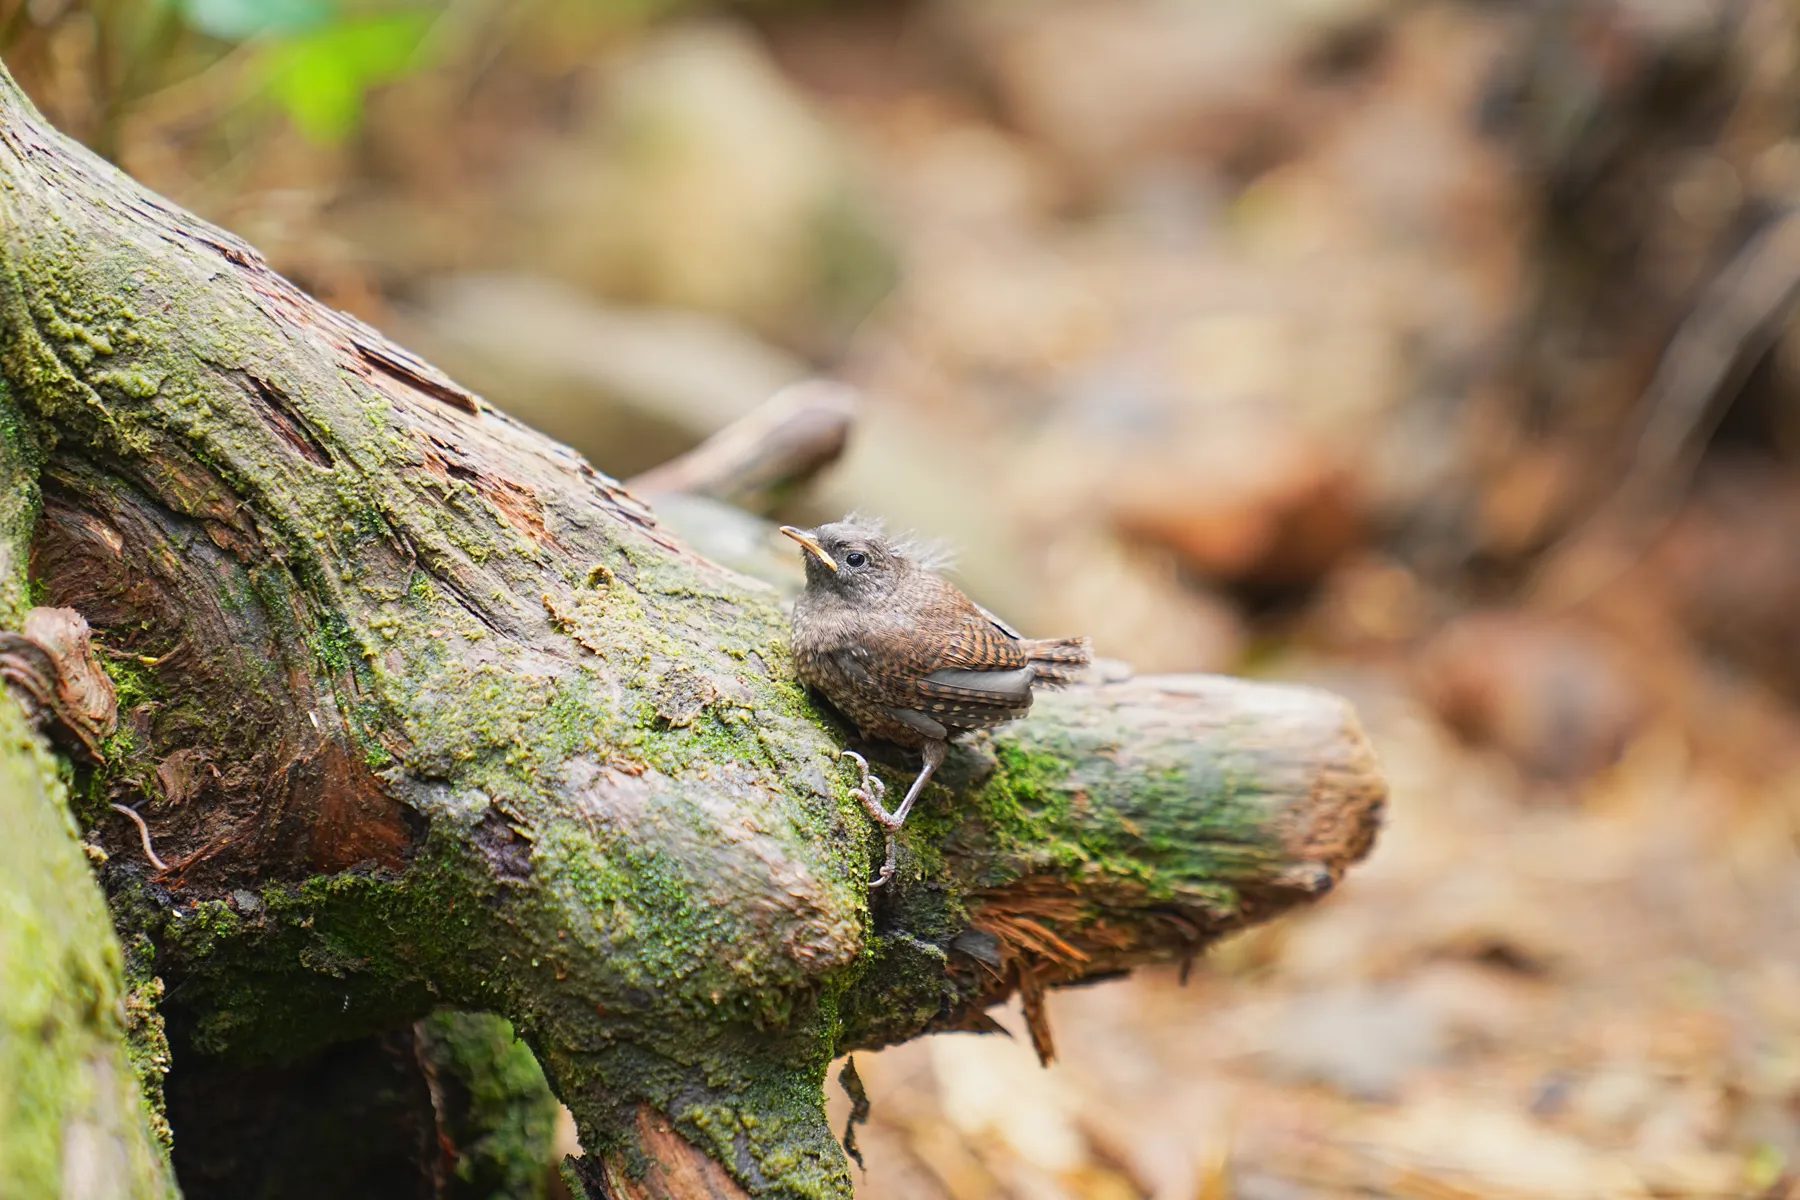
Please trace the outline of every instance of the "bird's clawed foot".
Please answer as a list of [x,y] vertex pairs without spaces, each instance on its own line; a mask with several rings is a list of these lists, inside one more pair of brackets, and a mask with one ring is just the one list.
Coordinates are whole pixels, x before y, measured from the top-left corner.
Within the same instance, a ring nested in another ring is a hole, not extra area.
[[872,819],[882,826],[886,845],[885,861],[878,875],[869,885],[871,890],[882,887],[892,876],[895,870],[897,857],[896,832],[904,822],[905,814],[890,813],[882,803],[885,793],[885,784],[873,775],[865,758],[859,753],[844,749],[839,755],[854,760],[860,772],[860,782],[852,793],[861,803]]
[[885,795],[885,784],[873,775],[865,758],[857,752],[848,749],[840,751],[839,757],[848,757],[856,763],[861,776],[859,784],[852,793],[862,804],[871,817],[885,827],[897,827],[901,820],[886,810],[882,802]]

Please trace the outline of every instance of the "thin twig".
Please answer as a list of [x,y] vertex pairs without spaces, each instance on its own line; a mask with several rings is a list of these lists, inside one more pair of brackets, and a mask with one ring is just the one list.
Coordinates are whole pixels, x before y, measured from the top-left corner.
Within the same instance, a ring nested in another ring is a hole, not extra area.
[[154,851],[149,830],[143,818],[132,808],[113,802],[109,807],[129,818],[137,827],[140,834],[144,852],[149,861],[160,871],[167,872],[170,868]]
[[159,656],[144,655],[128,651],[114,649],[97,643],[93,644],[96,650],[115,659],[133,661],[147,667],[157,667],[170,660],[186,648],[187,643],[183,639],[172,649]]

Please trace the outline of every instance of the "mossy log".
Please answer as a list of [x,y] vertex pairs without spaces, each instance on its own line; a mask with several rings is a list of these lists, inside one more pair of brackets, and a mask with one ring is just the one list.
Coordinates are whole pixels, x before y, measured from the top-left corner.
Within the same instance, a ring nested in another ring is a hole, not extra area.
[[[74,770],[74,815],[111,858],[101,875],[122,935],[153,950],[172,1039],[183,1051],[241,1063],[291,1060],[329,1044],[394,1029],[440,1006],[502,1014],[516,1025],[575,1117],[587,1156],[572,1171],[591,1196],[848,1196],[850,1176],[824,1117],[823,1082],[833,1054],[942,1029],[983,1027],[983,1008],[1021,988],[1030,1008],[1045,988],[1192,954],[1222,933],[1323,893],[1371,844],[1384,788],[1349,706],[1318,691],[1197,678],[1141,678],[1044,696],[1028,721],[955,751],[905,832],[900,877],[882,894],[865,887],[883,843],[854,798],[843,725],[794,681],[778,593],[693,555],[627,490],[350,318],[321,306],[269,270],[249,246],[169,205],[49,128],[8,78],[0,78],[0,429],[16,431],[42,491],[30,562],[40,603],[73,607],[94,627],[119,696],[119,721],[98,765]],[[113,802],[142,807],[160,871]]]
[[[63,774],[21,698],[0,686],[0,1197],[67,1197],[154,1200],[175,1195],[162,1122],[150,1103],[166,1057],[147,976],[128,993],[122,953],[70,817]],[[26,557],[37,508],[36,459],[19,424],[0,399],[0,631],[15,632],[23,626],[27,607]],[[143,1083],[133,1073],[134,1060],[146,1071]]]

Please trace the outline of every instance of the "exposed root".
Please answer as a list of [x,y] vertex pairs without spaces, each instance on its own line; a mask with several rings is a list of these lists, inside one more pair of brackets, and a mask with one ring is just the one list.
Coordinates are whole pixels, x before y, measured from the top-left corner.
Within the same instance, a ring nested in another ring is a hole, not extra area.
[[114,802],[110,807],[114,810],[126,816],[137,826],[146,858],[160,871],[166,872],[171,868],[154,851],[149,830],[144,820],[134,809]]

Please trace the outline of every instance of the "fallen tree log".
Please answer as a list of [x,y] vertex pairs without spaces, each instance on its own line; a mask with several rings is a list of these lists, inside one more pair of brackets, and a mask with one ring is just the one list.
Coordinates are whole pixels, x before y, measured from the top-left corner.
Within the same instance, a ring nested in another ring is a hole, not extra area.
[[[1191,955],[1222,933],[1323,893],[1369,848],[1385,790],[1349,706],[1318,691],[1198,678],[1136,678],[1043,697],[1029,721],[955,751],[904,834],[900,876],[874,898],[865,886],[882,841],[852,796],[843,725],[794,681],[778,593],[693,555],[630,492],[357,322],[300,294],[240,241],[169,205],[47,127],[9,78],[0,75],[0,417],[42,495],[30,551],[37,598],[87,618],[118,692],[118,728],[75,774],[74,814],[110,860],[100,874],[122,937],[151,950],[177,1055],[282,1062],[449,1007],[504,1014],[528,1041],[577,1122],[586,1155],[571,1170],[590,1196],[848,1196],[845,1160],[824,1120],[822,1083],[833,1054],[941,1029],[983,1027],[983,1008],[1019,989],[1031,1011],[1044,988]],[[114,803],[140,809],[159,869]]]
[[[0,1197],[105,1196],[150,1200],[175,1194],[164,1144],[156,1137],[159,1118],[151,1109],[165,1051],[153,1020],[154,986],[148,974],[134,971],[134,987],[127,991],[124,961],[69,815],[66,785],[44,739],[34,728],[40,711],[10,687],[11,671],[0,669],[10,686],[0,688]],[[0,400],[0,631],[23,627],[27,610],[26,561],[37,508],[36,457],[18,422],[6,420],[5,401]],[[134,1056],[148,1073],[145,1088],[133,1074]]]

